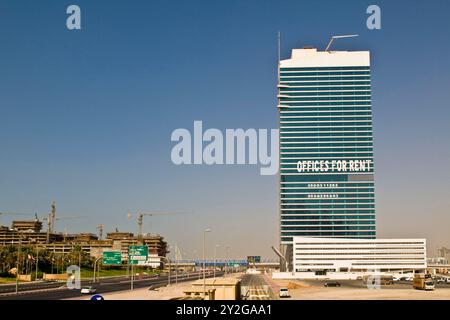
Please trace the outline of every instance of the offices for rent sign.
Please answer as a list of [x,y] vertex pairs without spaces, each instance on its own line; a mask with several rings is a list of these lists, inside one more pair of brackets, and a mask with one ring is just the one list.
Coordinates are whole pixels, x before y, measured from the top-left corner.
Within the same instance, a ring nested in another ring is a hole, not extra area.
[[303,161],[297,161],[297,171],[301,173],[306,173],[329,172],[371,172],[373,169],[373,160],[305,160]]

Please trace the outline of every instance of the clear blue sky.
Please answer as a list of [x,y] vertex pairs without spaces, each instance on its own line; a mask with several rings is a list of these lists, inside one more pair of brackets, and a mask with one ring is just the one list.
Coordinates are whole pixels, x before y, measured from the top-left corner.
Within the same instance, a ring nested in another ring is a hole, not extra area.
[[[46,1],[0,0],[0,210],[47,214],[51,201],[56,199],[59,216],[81,215],[85,218],[57,222],[58,230],[95,232],[95,226],[103,222],[109,232],[116,228],[136,232],[136,222],[127,220],[126,213],[137,209],[193,211],[192,215],[154,218],[145,222],[145,231],[159,232],[172,244],[177,243],[189,258],[201,252],[201,229],[211,227],[209,253],[214,243],[231,246],[233,256],[258,255],[272,257],[270,246],[277,243],[277,184],[275,176],[260,176],[258,166],[175,166],[170,161],[171,131],[179,127],[192,128],[193,120],[203,120],[204,127],[227,128],[277,128],[276,98],[277,32],[282,32],[282,58],[289,58],[290,49],[311,45],[323,50],[332,34],[359,33],[359,38],[336,42],[334,49],[351,50],[370,50],[372,57],[376,181],[377,229],[379,237],[427,237],[432,251],[439,245],[450,246],[448,227],[450,223],[450,143],[450,62],[449,21],[450,3],[446,1],[210,1]],[[69,4],[78,4],[82,11],[82,31],[68,31],[65,26],[66,9]],[[366,7],[377,3],[382,9],[382,29],[373,31],[366,29]],[[9,224],[13,216],[0,216],[0,224]],[[219,249],[218,256],[224,256],[224,249]]]

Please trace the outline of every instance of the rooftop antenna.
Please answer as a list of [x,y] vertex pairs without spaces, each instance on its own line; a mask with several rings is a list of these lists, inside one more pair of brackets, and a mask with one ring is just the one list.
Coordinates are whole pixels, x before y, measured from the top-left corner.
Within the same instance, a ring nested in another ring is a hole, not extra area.
[[354,34],[352,35],[344,35],[332,36],[325,50],[329,52],[330,50],[330,48],[335,39],[348,38],[360,36],[358,34]]
[[281,33],[282,32],[278,31],[278,84],[280,80],[280,69],[281,53]]
[[281,58],[281,33],[282,32],[278,31],[278,62],[280,62]]

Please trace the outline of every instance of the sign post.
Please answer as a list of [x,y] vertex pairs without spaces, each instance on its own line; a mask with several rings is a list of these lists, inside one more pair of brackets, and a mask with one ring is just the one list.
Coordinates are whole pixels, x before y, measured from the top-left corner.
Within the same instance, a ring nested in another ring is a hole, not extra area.
[[129,261],[130,264],[135,265],[139,264],[139,261],[147,261],[148,257],[148,247],[146,246],[129,246],[129,251],[128,255]]
[[102,260],[103,265],[121,265],[122,263],[122,257],[121,252],[117,251],[107,251],[103,252],[103,262]]
[[133,246],[129,246],[128,257],[128,263],[131,264],[131,290],[135,289],[134,288],[134,282],[133,284],[134,278],[134,274],[133,267],[136,263],[136,265],[141,261],[147,261],[148,257],[148,248],[149,247],[145,246],[131,245]]

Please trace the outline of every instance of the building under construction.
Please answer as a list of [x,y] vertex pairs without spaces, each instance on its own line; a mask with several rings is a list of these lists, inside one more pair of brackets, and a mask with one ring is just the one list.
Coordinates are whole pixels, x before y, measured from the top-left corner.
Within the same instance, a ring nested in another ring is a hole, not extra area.
[[37,217],[35,220],[13,221],[11,227],[0,226],[0,246],[15,245],[20,244],[25,246],[30,245],[49,250],[57,254],[67,254],[75,247],[80,247],[91,256],[96,258],[102,256],[103,251],[121,251],[122,255],[122,260],[127,261],[128,257],[128,249],[130,245],[148,245],[149,253],[160,256],[166,256],[167,252],[167,244],[162,236],[145,234],[141,236],[136,236],[132,233],[118,231],[107,233],[106,239],[100,239],[97,235],[90,233],[66,234],[54,232],[50,229],[46,231],[42,231],[42,223]]

